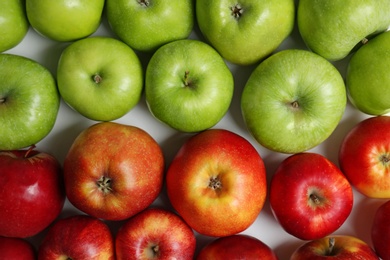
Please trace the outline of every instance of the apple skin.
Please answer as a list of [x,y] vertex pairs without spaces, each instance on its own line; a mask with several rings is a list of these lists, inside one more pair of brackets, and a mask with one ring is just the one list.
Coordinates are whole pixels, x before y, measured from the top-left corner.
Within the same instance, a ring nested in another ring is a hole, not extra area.
[[4,260],[8,259],[17,260],[35,260],[36,258],[36,253],[34,248],[32,244],[26,240],[19,238],[4,237],[0,236],[0,259],[4,259]]
[[287,157],[279,166],[271,179],[269,199],[272,211],[276,219],[286,232],[302,240],[311,240],[321,238],[334,232],[343,224],[350,214],[353,206],[353,193],[352,188],[347,179],[336,165],[320,154],[312,153],[299,153]]
[[0,236],[15,237],[24,238],[34,236],[50,225],[59,215],[63,207],[65,200],[61,165],[56,158],[47,153],[34,150],[32,146],[29,150],[0,151],[0,212],[4,213],[0,215]]
[[267,190],[266,175],[263,160],[251,143],[239,135],[225,129],[209,129],[197,134],[186,141],[176,154],[167,171],[166,177],[167,193],[170,201],[174,208],[193,229],[201,234],[215,237],[233,235],[246,229],[254,222],[262,209],[265,201]]
[[384,31],[390,26],[390,2],[387,0],[331,0],[327,1],[317,0],[300,0],[298,4],[297,17],[298,28],[301,35],[308,48],[329,60],[334,61],[343,59],[354,50],[359,43],[366,38]]
[[[365,242],[358,238],[353,236],[343,235],[334,235],[306,242],[294,251],[291,256],[290,260],[324,260],[328,259],[341,260],[361,259],[368,260],[379,260],[379,258],[370,246]],[[332,243],[330,239],[334,239]]]
[[27,147],[36,144],[49,134],[55,124],[60,104],[60,98],[56,84],[55,79],[48,69],[37,62],[19,55],[2,53],[0,56],[0,78],[2,78],[0,85],[0,150],[15,150]]
[[390,212],[390,201],[385,201],[376,211],[374,217],[371,228],[371,239],[375,250],[377,254],[381,259],[386,260],[390,260],[390,218],[389,220]]
[[115,252],[114,239],[109,228],[105,222],[96,218],[86,215],[75,215],[57,220],[49,229],[45,235],[38,249],[38,260],[51,260],[74,259],[112,260],[115,260]]
[[208,260],[243,259],[251,259],[274,260],[279,260],[275,253],[270,247],[260,240],[254,237],[248,235],[238,234],[237,235],[233,235],[219,238],[211,242],[202,248],[197,256],[196,260]]
[[137,51],[146,52],[153,52],[161,46],[170,42],[182,39],[186,39],[192,31],[194,24],[195,17],[194,12],[194,4],[192,0],[175,0],[167,1],[145,0],[130,1],[124,0],[106,0],[106,9],[107,19],[114,33],[124,42]]
[[55,1],[47,0],[26,0],[26,11],[29,22],[34,29],[40,34],[52,40],[60,42],[68,42],[84,38],[94,33],[100,25],[105,1],[103,0],[59,0]]
[[107,37],[89,37],[75,42],[68,46],[62,53],[58,63],[57,72],[57,82],[59,91],[61,96],[68,105],[87,118],[98,121],[111,121],[119,118],[123,116],[128,112],[139,102],[143,88],[143,69],[140,60],[134,51],[126,44],[118,40]]
[[64,177],[66,194],[69,201],[78,209],[92,216],[107,220],[123,220],[129,218],[149,206],[157,197],[162,189],[164,174],[164,159],[162,151],[158,143],[146,132],[138,127],[112,122],[101,122],[87,128],[77,136],[69,150],[64,161]]
[[368,197],[373,198],[379,198],[383,199],[390,198],[390,180],[388,177],[390,170],[390,149],[388,145],[390,142],[390,116],[379,116],[377,117],[370,117],[356,124],[347,134],[342,141],[339,152],[339,164],[342,171],[349,181],[359,192]]
[[[233,63],[241,65],[250,65],[260,61],[272,53],[291,33],[295,22],[295,6],[293,0],[275,0],[271,1],[241,0],[237,3],[229,0],[196,0],[196,15],[198,24],[201,31],[207,40],[225,59]],[[241,14],[236,13],[232,10],[240,10]],[[239,15],[239,19],[235,17],[235,14]]]
[[196,239],[192,230],[183,219],[174,213],[164,209],[158,208],[148,208],[129,219],[120,227],[115,240],[117,260],[128,259],[136,259],[143,260],[154,259],[173,259],[192,260],[194,255],[196,243]]
[[26,15],[25,6],[25,0],[9,0],[7,1],[0,1],[0,29],[1,33],[0,46],[0,52],[6,51],[14,47],[20,43],[25,37],[27,33],[30,26]]
[[233,96],[234,86],[234,81],[233,76],[228,66],[219,54],[209,45],[198,40],[192,40],[186,39],[172,42],[160,47],[152,56],[147,66],[145,78],[145,94],[148,107],[153,116],[162,122],[174,129],[183,132],[197,132],[205,130],[215,125],[221,120],[228,110]]
[[347,102],[347,98],[344,81],[339,71],[328,61],[316,54],[306,50],[297,50],[289,49],[274,54],[258,65],[247,80],[241,98],[241,105],[243,117],[248,130],[261,145],[273,151],[292,154],[306,151],[318,145],[328,138],[338,125],[344,113]]
[[371,115],[382,115],[390,113],[390,87],[390,76],[388,72],[390,65],[390,31],[387,31],[370,40],[356,51],[351,58],[348,64],[346,79],[346,85],[349,96],[349,99],[355,107],[364,113]]

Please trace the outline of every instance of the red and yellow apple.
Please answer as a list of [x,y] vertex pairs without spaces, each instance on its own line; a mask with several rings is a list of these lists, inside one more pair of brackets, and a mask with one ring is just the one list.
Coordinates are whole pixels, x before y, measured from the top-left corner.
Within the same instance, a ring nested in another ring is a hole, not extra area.
[[385,260],[390,260],[390,201],[386,201],[376,210],[372,224],[371,231],[371,237],[374,248],[378,256]]

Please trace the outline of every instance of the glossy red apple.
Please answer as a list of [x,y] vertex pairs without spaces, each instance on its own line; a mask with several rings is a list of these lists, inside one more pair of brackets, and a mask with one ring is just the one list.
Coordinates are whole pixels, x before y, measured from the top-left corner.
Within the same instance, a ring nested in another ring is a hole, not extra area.
[[390,172],[390,116],[378,116],[368,118],[362,121],[353,127],[344,138],[339,151],[339,160],[340,168],[354,187],[361,193],[370,198],[390,198],[390,180],[389,176]]
[[86,259],[101,260],[114,260],[115,256],[114,239],[108,226],[102,220],[86,215],[75,215],[66,218],[60,219],[51,226],[43,239],[41,244],[38,249],[38,260]]
[[320,154],[307,152],[295,154],[288,157],[279,165],[271,180],[270,189],[270,203],[274,216],[287,233],[304,240],[311,240],[321,238],[334,232],[343,224],[350,214],[353,206],[353,193],[352,188],[347,179],[336,165]]
[[61,166],[57,159],[51,155],[37,150],[33,146],[27,150],[0,151],[0,236],[15,237],[19,237],[23,238],[33,236],[40,232],[56,219],[63,207],[65,199]]
[[195,235],[190,227],[179,216],[174,213],[164,209],[154,208],[148,208],[126,221],[117,233],[115,242],[116,248],[116,256],[118,260],[133,259],[145,260],[154,259],[171,259],[192,260],[194,255],[196,243]]
[[390,201],[386,201],[378,208],[375,214],[371,229],[371,237],[374,248],[377,254],[384,260],[390,260]]
[[248,259],[275,260],[279,260],[275,253],[270,247],[260,240],[254,237],[248,235],[238,234],[233,236],[222,237],[215,240],[203,247],[199,253],[196,259],[199,260],[215,260],[238,259]]
[[34,248],[32,244],[29,242],[21,238],[1,237],[0,235],[0,259],[5,260],[35,260],[36,258],[36,253]]
[[178,152],[168,168],[166,179],[168,197],[175,209],[194,230],[201,234],[215,237],[232,235],[247,229],[256,219],[263,207],[267,192],[266,175],[263,160],[251,143],[241,136],[230,131],[222,129],[210,129],[199,133],[187,140]]
[[335,236],[329,236],[322,238],[306,242],[294,251],[291,256],[290,260],[324,260],[328,259],[339,260],[379,260],[378,256],[377,256],[373,250],[367,243],[356,237],[344,235],[337,235]]
[[76,208],[92,216],[108,220],[124,220],[134,215],[149,206],[158,196],[162,188],[164,173],[164,160],[162,151],[158,143],[145,131],[137,127],[111,122],[101,122],[87,128],[77,136],[69,150],[64,162],[64,174],[66,193],[69,200]]

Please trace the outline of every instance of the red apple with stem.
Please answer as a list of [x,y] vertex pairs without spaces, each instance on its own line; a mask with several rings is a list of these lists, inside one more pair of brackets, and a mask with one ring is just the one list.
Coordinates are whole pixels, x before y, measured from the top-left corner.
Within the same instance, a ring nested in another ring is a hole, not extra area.
[[66,192],[69,201],[78,209],[92,216],[108,220],[124,220],[147,208],[157,197],[162,189],[164,169],[164,159],[162,151],[158,143],[145,131],[137,127],[113,122],[101,122],[87,128],[77,136],[69,150],[64,162],[64,176]]
[[35,249],[31,243],[26,240],[21,238],[3,237],[0,236],[0,259],[7,260],[35,260],[36,258],[36,254]]
[[131,259],[147,260],[150,259],[171,259],[192,260],[194,255],[196,243],[195,235],[192,230],[182,218],[170,211],[158,208],[149,208],[139,213],[126,221],[117,233],[115,242],[116,248],[116,256],[118,260]]
[[270,203],[273,214],[277,220],[286,232],[298,238],[305,240],[319,239],[334,232],[343,224],[350,214],[353,206],[353,193],[352,188],[347,179],[336,165],[320,154],[307,152],[292,155],[285,159],[279,166],[271,179],[270,190]]
[[65,194],[63,184],[63,179],[61,165],[55,157],[47,153],[34,150],[35,146],[31,146],[29,149],[25,150],[0,151],[0,236],[17,237],[23,238],[36,235],[47,227],[57,218],[63,207],[65,200]]
[[264,205],[267,191],[266,176],[264,164],[260,155],[250,142],[241,136],[230,131],[222,129],[209,129],[192,136],[180,149],[169,166],[166,177],[167,191],[168,197],[174,208],[193,229],[201,234],[215,237],[232,235],[242,231],[249,227],[256,219]]
[[373,198],[390,198],[390,180],[389,176],[390,172],[390,116],[378,116],[368,118],[362,121],[353,127],[344,138],[341,145],[339,153],[339,163],[341,169],[350,182],[359,192],[368,197]]
[[374,248],[377,254],[384,260],[390,260],[390,200],[388,200],[379,207],[375,213],[374,218],[371,229],[371,237]]

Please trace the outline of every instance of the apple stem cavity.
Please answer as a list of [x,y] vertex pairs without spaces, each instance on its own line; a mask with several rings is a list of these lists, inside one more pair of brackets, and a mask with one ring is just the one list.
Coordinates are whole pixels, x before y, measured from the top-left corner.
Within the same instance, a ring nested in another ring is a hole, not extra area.
[[150,1],[148,0],[138,0],[138,3],[143,7],[148,7],[150,5]]
[[209,182],[208,187],[215,191],[221,190],[222,188],[222,183],[218,177],[216,176],[214,176],[210,178]]
[[334,250],[335,246],[335,239],[334,237],[330,237],[328,243],[329,241],[328,248],[326,254],[326,256],[334,256],[335,254]]
[[98,74],[95,74],[93,77],[93,81],[97,84],[98,84],[102,81],[102,77]]
[[103,176],[97,181],[97,185],[99,189],[99,190],[105,194],[111,193],[112,191],[111,183],[111,179],[105,176]]
[[6,98],[4,97],[0,97],[0,105],[5,103],[6,102]]
[[312,202],[316,205],[320,205],[321,203],[321,199],[318,195],[314,194],[310,194],[310,195],[309,197]]
[[232,12],[231,13],[234,18],[238,20],[242,15],[243,11],[243,10],[240,4],[236,4],[230,8]]

